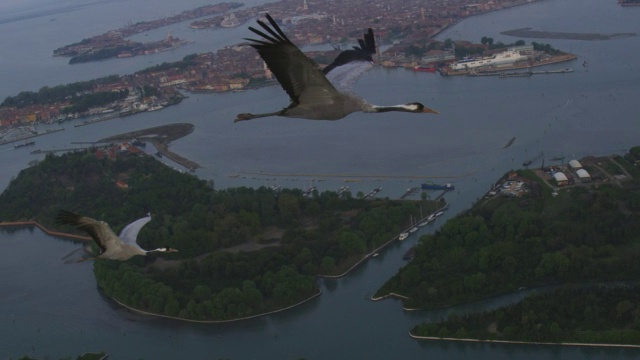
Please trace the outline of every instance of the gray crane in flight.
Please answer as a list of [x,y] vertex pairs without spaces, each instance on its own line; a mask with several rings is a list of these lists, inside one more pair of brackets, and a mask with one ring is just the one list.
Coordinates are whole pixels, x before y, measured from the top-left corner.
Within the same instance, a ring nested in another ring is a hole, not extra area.
[[249,45],[255,48],[268,67],[290,98],[290,105],[281,110],[269,113],[258,114],[244,113],[237,115],[235,122],[271,116],[279,116],[317,120],[338,120],[354,112],[379,113],[394,111],[416,113],[431,113],[438,114],[438,112],[416,102],[406,104],[390,106],[373,105],[351,92],[351,88],[363,72],[371,68],[376,48],[373,30],[369,29],[362,39],[358,39],[359,45],[340,53],[332,63],[323,69],[291,42],[270,15],[266,14],[269,25],[260,20],[256,21],[267,33],[249,26],[251,31],[258,35],[262,39],[244,39],[253,42]]
[[67,224],[76,226],[79,229],[88,233],[100,249],[100,253],[97,258],[125,261],[136,255],[144,256],[152,252],[177,252],[177,250],[167,247],[158,248],[153,250],[144,250],[135,242],[140,229],[152,219],[150,214],[129,224],[121,231],[118,237],[106,222],[97,220],[65,210],[60,210],[55,218],[59,224]]

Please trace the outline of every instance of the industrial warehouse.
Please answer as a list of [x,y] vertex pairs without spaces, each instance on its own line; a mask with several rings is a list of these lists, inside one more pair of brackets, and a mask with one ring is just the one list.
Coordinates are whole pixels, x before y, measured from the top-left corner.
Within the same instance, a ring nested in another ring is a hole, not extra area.
[[[579,186],[595,186],[606,183],[612,183],[621,185],[622,182],[630,181],[632,177],[616,160],[616,155],[606,157],[589,157],[579,160],[574,159],[558,165],[545,166],[543,161],[540,168],[533,169],[538,177],[553,190],[552,195],[556,196],[561,189]],[[518,175],[517,171],[512,171],[495,184],[486,195],[490,197],[498,195],[517,197],[530,193],[536,193],[540,191],[540,185],[531,179]],[[551,161],[563,161],[564,157],[554,159]]]

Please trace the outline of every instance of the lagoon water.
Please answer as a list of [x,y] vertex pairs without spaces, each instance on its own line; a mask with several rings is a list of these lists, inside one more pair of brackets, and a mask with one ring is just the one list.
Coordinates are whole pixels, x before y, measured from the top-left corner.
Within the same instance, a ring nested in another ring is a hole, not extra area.
[[[64,131],[37,138],[35,147],[43,150],[73,148],[73,141],[94,141],[107,136],[158,125],[179,122],[194,123],[195,132],[173,143],[170,149],[202,165],[195,174],[221,188],[239,186],[317,187],[329,191],[348,184],[354,193],[382,186],[379,196],[400,197],[406,189],[426,181],[455,183],[457,189],[445,196],[451,208],[435,226],[472,205],[500,175],[543,152],[546,161],[555,156],[570,158],[621,153],[640,143],[640,64],[640,37],[606,41],[531,39],[579,55],[576,61],[551,66],[546,69],[574,68],[575,73],[501,79],[494,77],[445,77],[399,69],[374,68],[361,79],[355,90],[373,102],[387,105],[419,100],[440,111],[442,115],[425,117],[411,114],[352,115],[337,122],[271,118],[233,124],[235,113],[268,111],[287,105],[286,95],[278,86],[231,94],[191,94],[182,104],[159,111],[80,127],[64,122]],[[78,245],[44,235],[34,229],[0,230],[0,358],[7,359],[25,355],[56,358],[104,349],[115,359],[221,359],[350,359],[433,358],[508,359],[573,359],[638,358],[640,351],[549,346],[468,344],[445,342],[421,342],[410,339],[407,332],[418,322],[441,319],[449,313],[493,308],[522,298],[522,293],[439,311],[405,313],[397,300],[373,302],[366,299],[403,265],[402,254],[417,241],[417,235],[394,245],[344,278],[319,281],[324,295],[293,310],[256,319],[228,324],[198,325],[139,316],[123,310],[102,295],[96,285],[91,264],[64,265],[60,259]],[[87,80],[111,74],[125,74],[196,52],[214,51],[250,35],[245,26],[215,31],[191,31],[183,24],[155,31],[152,37],[168,32],[196,43],[157,55],[69,66],[66,59],[51,57],[53,49],[128,23],[167,16],[208,3],[203,1],[130,0],[126,1],[35,0],[2,2],[0,12],[0,98],[59,84]],[[640,8],[621,8],[612,0],[545,0],[537,3],[470,18],[444,31],[438,38],[477,41],[484,35],[506,43],[519,39],[500,35],[501,31],[524,27],[547,31],[601,33],[640,32]],[[43,155],[30,155],[33,146],[15,150],[11,144],[0,146],[0,189],[4,189],[14,176]],[[62,125],[47,125],[38,129],[58,128]],[[435,231],[433,227],[420,229],[421,233]],[[513,146],[502,149],[515,136]],[[589,20],[598,13],[598,22]],[[244,1],[249,5],[264,2]]]

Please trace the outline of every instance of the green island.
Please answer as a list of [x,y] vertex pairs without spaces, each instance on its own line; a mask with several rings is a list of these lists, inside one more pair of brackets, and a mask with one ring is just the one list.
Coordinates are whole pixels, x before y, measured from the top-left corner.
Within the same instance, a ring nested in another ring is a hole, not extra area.
[[588,157],[579,161],[591,176],[566,182],[560,177],[561,184],[555,184],[551,172],[562,170],[568,174],[580,173],[573,165],[555,166],[542,169],[513,171],[499,180],[492,190],[469,210],[449,221],[434,234],[422,236],[415,248],[415,258],[380,288],[374,296],[374,300],[392,296],[402,298],[406,310],[432,309],[472,302],[526,289],[538,293],[518,303],[480,314],[454,315],[441,322],[420,324],[411,331],[412,337],[430,339],[455,339],[469,341],[493,341],[640,346],[640,288],[637,283],[640,265],[640,147],[633,147],[625,156]]
[[[104,353],[106,352],[92,353],[88,352],[81,355],[76,356],[75,359],[78,360],[104,360],[108,359],[108,354]],[[25,355],[17,359],[20,360],[37,360],[39,359],[29,356]],[[70,356],[68,356],[64,358],[59,359],[62,360],[71,360],[74,358]],[[49,359],[48,355],[46,358]]]
[[[442,201],[376,199],[326,191],[307,194],[298,189],[244,188],[214,189],[214,183],[172,169],[140,151],[117,151],[122,147],[118,144],[108,149],[97,148],[58,155],[49,154],[36,165],[21,171],[0,196],[0,219],[8,225],[33,221],[46,229],[87,236],[74,228],[56,225],[53,220],[57,211],[66,209],[109,222],[117,234],[128,223],[151,211],[153,219],[139,232],[138,241],[143,248],[170,246],[180,251],[166,256],[137,257],[125,262],[97,259],[94,264],[95,277],[103,293],[125,306],[144,313],[193,321],[227,321],[256,316],[288,308],[319,295],[316,276],[341,276],[384,246],[397,238],[399,233],[410,226],[410,217],[419,218],[422,210],[428,215],[444,205]],[[105,152],[118,153],[117,157],[105,156]]]

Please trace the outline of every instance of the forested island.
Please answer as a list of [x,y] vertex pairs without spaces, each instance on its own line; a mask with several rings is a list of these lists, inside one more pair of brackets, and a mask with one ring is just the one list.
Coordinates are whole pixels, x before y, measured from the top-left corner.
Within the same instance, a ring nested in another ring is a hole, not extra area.
[[443,206],[441,201],[394,200],[352,197],[350,193],[318,192],[306,195],[299,189],[244,188],[214,190],[214,183],[175,171],[149,156],[136,152],[121,153],[114,159],[98,156],[99,151],[92,149],[57,156],[49,155],[36,165],[21,171],[0,196],[0,219],[5,222],[34,220],[47,228],[76,234],[87,235],[73,228],[56,225],[53,220],[57,211],[66,209],[109,222],[116,233],[133,220],[151,211],[152,219],[140,232],[138,242],[144,248],[167,246],[180,250],[165,256],[136,257],[126,262],[95,260],[94,271],[98,284],[105,294],[128,307],[154,314],[198,321],[224,321],[254,316],[289,307],[319,294],[315,279],[319,276],[340,276],[385,244],[397,238],[398,234],[410,225],[410,217],[419,218],[421,210],[428,214]]
[[601,345],[610,344],[623,344],[640,348],[640,321],[637,315],[640,310],[640,290],[635,286],[616,285],[618,286],[570,286],[550,292],[541,292],[515,304],[488,312],[471,314],[467,316],[453,315],[445,321],[438,323],[426,323],[415,327],[411,332],[413,337],[424,338],[474,339],[490,341],[552,343]]
[[[425,337],[540,342],[562,342],[640,345],[640,288],[636,283],[640,269],[640,147],[633,147],[627,155],[592,159],[593,172],[600,171],[603,175],[591,181],[566,187],[551,187],[535,170],[523,170],[511,175],[520,179],[528,191],[509,196],[503,196],[493,191],[466,212],[449,221],[437,233],[423,236],[416,247],[415,258],[379,290],[374,297],[379,298],[393,294],[403,297],[405,309],[430,309],[471,302],[524,289],[539,288],[543,294],[526,299],[520,303],[488,313],[453,317],[444,322],[422,324],[413,329],[412,335]],[[549,292],[543,290],[550,285],[560,286],[579,283],[584,286]],[[495,187],[499,188],[508,180],[506,175]],[[624,286],[597,286],[622,282]]]

